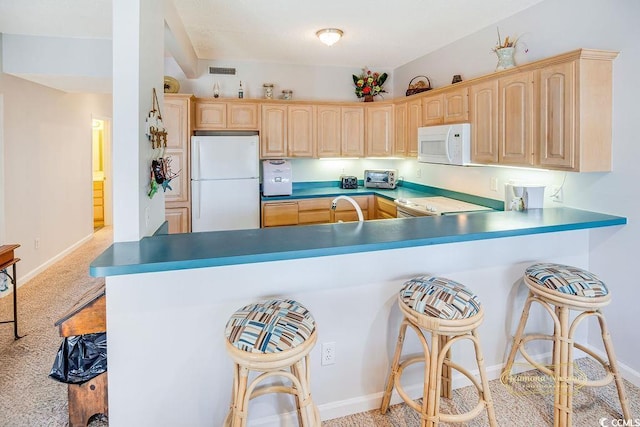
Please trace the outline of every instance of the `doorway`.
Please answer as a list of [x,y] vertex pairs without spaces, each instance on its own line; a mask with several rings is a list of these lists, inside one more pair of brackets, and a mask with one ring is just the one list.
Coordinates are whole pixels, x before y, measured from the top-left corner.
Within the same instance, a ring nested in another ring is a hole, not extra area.
[[111,122],[108,118],[94,117],[92,120],[92,177],[93,199],[93,216],[94,232],[105,226],[111,225],[112,212],[111,183],[110,174],[111,176]]

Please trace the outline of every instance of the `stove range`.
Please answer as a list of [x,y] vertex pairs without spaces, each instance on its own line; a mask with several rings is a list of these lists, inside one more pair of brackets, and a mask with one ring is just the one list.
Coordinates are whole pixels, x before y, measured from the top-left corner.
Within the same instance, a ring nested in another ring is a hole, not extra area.
[[433,197],[411,198],[407,199],[399,198],[394,201],[397,207],[397,217],[436,216],[440,215],[455,214],[470,212],[489,211],[493,209],[483,206],[469,203],[450,198],[439,196]]

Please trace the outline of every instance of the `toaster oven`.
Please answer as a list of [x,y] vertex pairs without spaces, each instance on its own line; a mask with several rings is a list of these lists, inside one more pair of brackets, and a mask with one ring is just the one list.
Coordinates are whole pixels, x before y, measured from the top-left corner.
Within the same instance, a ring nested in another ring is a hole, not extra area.
[[397,171],[394,169],[378,169],[376,170],[365,170],[364,175],[364,186],[370,188],[395,189],[397,184]]

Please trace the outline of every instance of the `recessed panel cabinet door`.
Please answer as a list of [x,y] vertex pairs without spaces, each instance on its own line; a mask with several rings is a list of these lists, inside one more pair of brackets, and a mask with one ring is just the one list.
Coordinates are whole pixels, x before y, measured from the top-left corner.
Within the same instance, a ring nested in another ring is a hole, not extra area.
[[422,99],[422,107],[423,119],[422,121],[424,126],[439,125],[443,123],[444,117],[444,99],[442,94],[438,94],[440,95],[426,96]]
[[539,72],[539,140],[540,157],[539,162],[540,166],[546,166],[556,168],[560,167],[572,169],[577,166],[575,160],[576,156],[575,116],[575,61],[542,68]]
[[270,105],[262,105],[262,117],[260,141],[261,145],[261,158],[283,157],[287,156],[287,105]]
[[342,125],[341,116],[341,106],[318,105],[316,114],[317,130],[317,153],[318,157],[339,157],[341,154],[341,129]]
[[407,131],[408,127],[407,118],[407,102],[404,103],[396,104],[394,108],[395,123],[394,130],[394,154],[398,156],[405,156],[407,152],[407,144],[408,140]]
[[471,130],[471,142],[472,146],[471,159],[474,163],[498,163],[498,82],[494,80],[487,82],[474,85],[470,88],[470,100]]
[[468,88],[465,87],[461,89],[447,92],[443,94],[444,98],[444,123],[455,123],[468,121],[469,117],[468,110]]
[[313,157],[314,153],[315,140],[314,119],[314,107],[311,105],[293,105],[288,107],[288,132],[287,136],[288,144],[288,157]]
[[342,156],[349,157],[364,157],[364,135],[365,131],[364,118],[364,107],[342,107],[342,136],[341,140],[342,144],[341,150]]
[[534,165],[534,159],[532,143],[533,139],[533,121],[534,117],[533,102],[533,72],[523,72],[499,79],[499,100],[500,106],[499,129],[499,155],[501,164],[518,165]]
[[421,100],[415,100],[407,102],[407,136],[408,140],[407,144],[406,155],[412,157],[417,157],[418,148],[418,129],[422,124],[422,104]]
[[370,106],[366,107],[367,114],[366,153],[367,156],[377,156],[381,157],[390,156],[393,152],[393,139],[394,135],[393,118],[393,104],[373,107]]

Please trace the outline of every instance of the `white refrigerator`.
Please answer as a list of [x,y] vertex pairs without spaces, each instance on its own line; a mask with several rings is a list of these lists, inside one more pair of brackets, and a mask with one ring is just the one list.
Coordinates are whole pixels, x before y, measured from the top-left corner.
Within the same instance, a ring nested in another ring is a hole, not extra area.
[[192,136],[191,152],[192,232],[247,229],[260,228],[259,151],[258,135],[228,136]]

